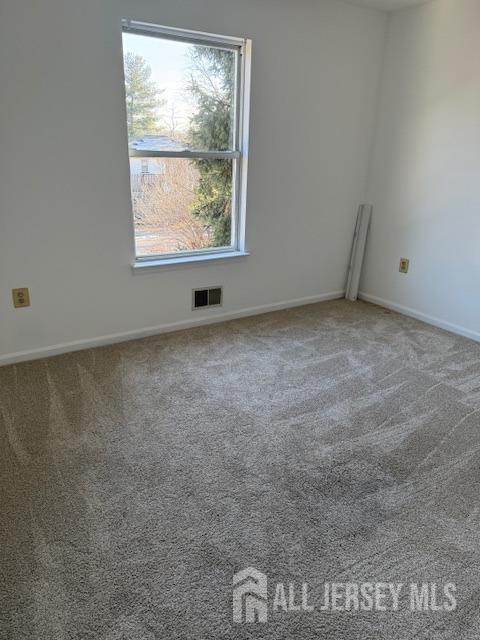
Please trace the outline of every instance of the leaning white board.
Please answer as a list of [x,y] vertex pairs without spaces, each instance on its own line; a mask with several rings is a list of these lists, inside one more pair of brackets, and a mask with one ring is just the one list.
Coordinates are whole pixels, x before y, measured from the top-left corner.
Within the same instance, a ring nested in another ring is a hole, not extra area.
[[353,301],[357,300],[361,274],[364,258],[366,243],[372,215],[372,205],[361,205],[359,208],[357,218],[350,259],[347,278],[346,293],[346,299]]

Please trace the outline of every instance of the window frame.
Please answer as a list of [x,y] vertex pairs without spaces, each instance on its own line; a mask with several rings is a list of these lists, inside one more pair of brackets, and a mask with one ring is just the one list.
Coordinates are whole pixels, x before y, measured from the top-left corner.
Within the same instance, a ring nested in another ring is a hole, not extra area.
[[127,145],[129,158],[157,158],[212,159],[228,159],[232,161],[232,206],[231,217],[232,241],[230,246],[222,247],[210,247],[201,249],[137,256],[133,210],[131,215],[134,247],[134,267],[148,267],[186,263],[247,255],[245,244],[245,232],[248,150],[250,93],[251,59],[251,39],[225,36],[169,27],[127,19],[122,19],[122,33],[126,33],[173,40],[181,42],[237,51],[235,100],[234,105],[234,124],[233,149],[228,151],[153,151],[132,149]]

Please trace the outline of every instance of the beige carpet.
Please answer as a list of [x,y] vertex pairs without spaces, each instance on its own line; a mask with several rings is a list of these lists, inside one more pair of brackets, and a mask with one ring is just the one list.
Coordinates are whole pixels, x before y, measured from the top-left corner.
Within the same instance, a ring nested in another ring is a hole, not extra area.
[[[2,640],[32,639],[51,640],[89,639],[123,640],[241,638],[309,640],[426,639],[477,640],[480,636],[480,345],[364,303],[335,301],[0,369],[1,544],[0,633]],[[456,582],[458,607],[454,612],[373,611],[272,613],[273,584],[308,582],[313,599],[325,582]],[[268,574],[269,619],[264,625],[232,623],[232,576],[249,565]]]

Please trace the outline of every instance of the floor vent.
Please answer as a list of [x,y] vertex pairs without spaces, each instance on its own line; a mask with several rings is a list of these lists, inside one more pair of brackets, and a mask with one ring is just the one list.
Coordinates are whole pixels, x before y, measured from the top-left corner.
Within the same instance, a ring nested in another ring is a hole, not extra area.
[[212,287],[214,288],[201,289],[197,289],[193,290],[193,309],[197,309],[205,307],[218,306],[222,305],[223,292],[222,287]]

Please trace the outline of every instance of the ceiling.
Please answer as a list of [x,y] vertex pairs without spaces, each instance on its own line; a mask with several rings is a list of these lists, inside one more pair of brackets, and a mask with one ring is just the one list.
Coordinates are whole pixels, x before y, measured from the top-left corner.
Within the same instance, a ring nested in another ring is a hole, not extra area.
[[386,10],[387,11],[409,7],[422,4],[428,0],[347,0],[352,4],[378,9]]

